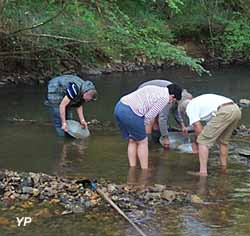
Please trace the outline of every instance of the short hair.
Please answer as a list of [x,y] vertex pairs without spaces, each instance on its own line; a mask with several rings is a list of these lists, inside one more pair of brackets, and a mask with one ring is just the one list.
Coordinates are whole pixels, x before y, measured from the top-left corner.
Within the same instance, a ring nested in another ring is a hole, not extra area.
[[179,86],[175,84],[171,84],[167,86],[170,95],[174,95],[177,101],[178,99],[178,101],[181,100],[182,96],[182,91],[183,89]]
[[91,102],[92,101],[96,101],[98,97],[98,94],[96,90],[95,89],[92,89],[87,91],[88,92],[90,92],[92,96]]

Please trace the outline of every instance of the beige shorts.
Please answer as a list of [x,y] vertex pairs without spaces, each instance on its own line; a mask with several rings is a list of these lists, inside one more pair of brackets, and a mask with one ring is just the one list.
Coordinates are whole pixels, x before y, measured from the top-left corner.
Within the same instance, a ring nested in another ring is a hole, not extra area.
[[207,145],[210,147],[216,142],[218,142],[222,144],[228,144],[229,142],[230,137],[231,137],[234,130],[237,126],[241,118],[241,111],[237,105],[235,104],[230,104],[232,105],[227,105],[220,108],[215,114],[216,114],[204,127],[197,139],[197,143]]

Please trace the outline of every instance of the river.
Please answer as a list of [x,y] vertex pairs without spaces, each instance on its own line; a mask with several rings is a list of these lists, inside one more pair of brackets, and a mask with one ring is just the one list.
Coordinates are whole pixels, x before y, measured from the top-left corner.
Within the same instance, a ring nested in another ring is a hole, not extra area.
[[[157,210],[152,218],[146,221],[142,227],[151,235],[183,235],[187,236],[200,235],[233,235],[250,236],[250,225],[249,221],[250,213],[250,166],[246,163],[239,162],[233,158],[229,160],[228,174],[224,176],[220,174],[215,155],[209,162],[210,175],[208,179],[197,178],[187,174],[187,170],[197,170],[199,164],[197,156],[163,151],[161,147],[156,145],[150,149],[150,162],[151,170],[146,176],[139,171],[131,172],[128,167],[126,150],[127,144],[121,138],[117,128],[103,131],[96,131],[85,141],[58,138],[55,134],[47,109],[43,104],[46,92],[46,86],[33,87],[19,86],[17,87],[0,88],[1,99],[0,104],[1,109],[0,118],[1,137],[0,142],[0,167],[19,171],[40,172],[70,176],[83,176],[97,179],[104,178],[118,183],[127,182],[141,184],[159,183],[186,189],[205,195],[208,203],[204,205],[187,205],[181,206],[173,205]],[[85,111],[87,120],[96,119],[104,123],[108,121],[114,123],[113,112],[114,105],[121,96],[133,90],[141,83],[148,80],[164,78],[177,83],[187,89],[195,96],[205,93],[216,93],[230,97],[237,101],[242,98],[249,98],[250,79],[250,67],[234,66],[211,71],[213,76],[199,77],[195,74],[183,69],[171,69],[166,71],[103,75],[97,78],[89,78],[96,83],[98,94],[98,101],[86,105]],[[125,235],[137,235],[131,228],[118,217],[106,212],[96,216],[91,216],[90,219],[83,216],[74,216],[60,217],[35,223],[32,227],[32,232],[40,232],[39,235],[102,235],[106,236]],[[241,123],[250,126],[250,109],[244,109]],[[27,230],[15,231],[15,235],[35,235]],[[26,122],[20,122],[20,118],[26,120]],[[104,221],[99,221],[101,217]]]

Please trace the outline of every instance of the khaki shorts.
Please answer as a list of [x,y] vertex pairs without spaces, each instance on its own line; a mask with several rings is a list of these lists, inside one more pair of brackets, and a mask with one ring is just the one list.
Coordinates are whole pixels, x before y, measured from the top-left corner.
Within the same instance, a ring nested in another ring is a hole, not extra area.
[[228,144],[229,142],[230,137],[231,137],[234,130],[237,126],[241,118],[241,111],[237,105],[235,104],[230,104],[232,105],[227,105],[220,108],[215,114],[216,114],[205,126],[200,134],[197,139],[197,143],[207,145],[210,147],[216,142],[218,142],[222,144]]

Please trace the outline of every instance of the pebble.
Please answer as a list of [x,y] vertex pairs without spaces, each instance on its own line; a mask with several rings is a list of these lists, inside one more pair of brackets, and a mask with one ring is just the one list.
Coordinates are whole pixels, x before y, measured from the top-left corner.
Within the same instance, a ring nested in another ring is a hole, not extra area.
[[[87,209],[91,209],[100,205],[109,206],[105,200],[96,192],[84,186],[84,180],[80,180],[75,178],[62,178],[58,176],[52,176],[41,173],[19,173],[12,171],[5,170],[0,172],[0,178],[2,178],[0,185],[0,205],[7,200],[12,201],[11,206],[15,200],[19,200],[24,201],[25,204],[32,201],[36,204],[35,202],[47,202],[50,204],[58,204],[64,207],[65,211],[61,214],[78,213],[85,213]],[[175,191],[170,189],[165,185],[156,184],[149,186],[135,186],[124,184],[120,184],[110,183],[104,180],[102,180],[97,184],[97,188],[100,189],[122,209],[128,212],[134,212],[136,209],[138,213],[142,210],[154,209],[155,207],[180,202],[198,203],[202,204],[202,200],[197,197],[199,196],[191,195],[188,193]]]

